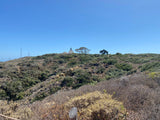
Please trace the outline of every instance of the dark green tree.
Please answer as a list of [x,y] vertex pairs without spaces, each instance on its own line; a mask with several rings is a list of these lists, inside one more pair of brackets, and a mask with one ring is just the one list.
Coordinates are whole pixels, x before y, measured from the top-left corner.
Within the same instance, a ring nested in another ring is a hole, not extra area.
[[108,51],[104,49],[99,51],[101,52],[100,53],[103,55],[106,55],[104,54],[108,55]]

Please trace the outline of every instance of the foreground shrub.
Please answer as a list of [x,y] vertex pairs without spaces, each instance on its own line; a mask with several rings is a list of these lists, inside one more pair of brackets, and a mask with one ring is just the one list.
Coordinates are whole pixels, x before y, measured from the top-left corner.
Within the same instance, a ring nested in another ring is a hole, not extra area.
[[81,120],[85,119],[86,120],[104,120],[113,119],[117,119],[121,120],[125,118],[126,114],[126,110],[123,106],[123,103],[112,99],[112,95],[110,95],[106,93],[102,94],[101,92],[96,91],[94,92],[88,93],[84,95],[76,97],[65,103],[66,109],[69,109],[73,107],[77,107],[78,108],[79,118]]
[[[2,114],[6,116],[16,118],[16,120],[18,119],[19,120],[31,120],[31,116],[33,116],[33,113],[29,107],[25,106],[21,106],[20,103],[11,101],[10,100],[9,105],[7,101],[0,101],[0,114]],[[3,120],[3,117],[2,119],[0,116],[0,120]],[[8,120],[10,119],[4,119],[4,120]],[[13,120],[11,118],[10,120]]]

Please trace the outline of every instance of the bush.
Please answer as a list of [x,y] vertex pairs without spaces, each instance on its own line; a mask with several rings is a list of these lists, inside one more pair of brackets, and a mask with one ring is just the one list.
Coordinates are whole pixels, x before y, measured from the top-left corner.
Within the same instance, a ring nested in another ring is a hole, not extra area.
[[61,89],[61,87],[53,87],[48,90],[50,90],[49,94],[53,94],[57,92],[57,91]]
[[0,90],[0,99],[2,99],[6,98],[7,95],[6,94],[5,90],[1,89]]
[[95,60],[90,62],[89,63],[90,68],[91,67],[96,66],[96,67],[100,65],[100,63],[99,63]]
[[19,92],[21,93],[17,93],[16,98],[18,100],[20,100],[24,98],[25,97],[25,93],[23,92]]
[[117,63],[117,60],[113,59],[109,59],[102,62],[109,65],[113,65]]
[[158,69],[159,69],[160,65],[160,63],[158,62],[154,62],[152,63],[148,63],[142,66],[141,70],[142,72],[145,71],[154,71]]
[[150,78],[154,79],[155,78],[160,77],[160,72],[151,72],[148,74]]
[[39,94],[34,97],[36,98],[33,98],[31,102],[34,102],[38,100],[43,100],[47,95],[48,97],[48,94],[44,92],[43,92],[39,93]]
[[76,72],[74,70],[68,69],[70,70],[65,71],[65,75],[68,76],[74,76]]
[[88,62],[90,61],[88,60],[92,60],[91,59],[90,55],[79,55],[79,60],[81,64]]
[[116,55],[122,55],[122,54],[117,52]]
[[61,54],[59,57],[65,61],[69,61],[72,57],[72,54],[68,54],[64,55],[66,54]]
[[68,62],[68,66],[73,66],[77,64],[77,60],[73,59]]
[[17,96],[19,92],[24,91],[24,89],[22,85],[22,82],[20,81],[13,81],[9,83],[7,83],[5,90],[7,94],[7,95],[9,98],[9,100],[18,100]]
[[60,64],[62,64],[66,62],[62,59],[59,59],[58,62]]
[[[14,101],[16,100],[23,99],[24,95],[24,94],[23,92],[27,89],[36,84],[40,81],[36,80],[35,80],[31,78],[22,78],[24,79],[8,82],[4,83],[1,87],[3,91],[5,91],[6,96],[5,98],[9,100],[14,100]],[[2,95],[4,95],[3,93]]]
[[61,84],[61,87],[67,86],[68,87],[72,87],[73,85],[74,80],[72,79],[74,78],[68,76],[64,78]]
[[90,120],[101,120],[116,119],[120,120],[124,119],[126,114],[126,110],[121,102],[117,101],[113,99],[112,100],[112,96],[106,93],[102,94],[101,92],[96,91],[94,92],[88,93],[81,96],[74,97],[74,98],[65,103],[65,105],[67,109],[71,109],[72,107],[76,107],[78,108],[79,116],[80,114],[79,119]]
[[132,70],[127,72],[127,75],[130,75],[136,73],[138,71],[135,69]]
[[45,73],[41,73],[41,75],[37,78],[41,80],[39,81],[46,81],[44,80],[48,79],[48,75]]
[[131,86],[129,90],[128,88],[128,91],[125,92],[128,92],[127,97],[126,95],[127,100],[126,98],[126,103],[125,103],[128,109],[135,111],[141,110],[142,109],[149,105],[151,105],[151,99],[153,98],[149,98],[153,95],[151,95],[151,91],[148,87],[141,85],[133,85],[135,86]]
[[0,69],[6,68],[4,67],[6,66],[2,63],[0,63]]
[[126,72],[122,70],[116,69],[109,69],[106,73],[105,79],[106,78],[108,80],[112,78],[120,77],[121,76],[125,74]]
[[74,77],[75,75],[75,81],[73,85],[73,88],[77,88],[83,85],[90,83],[91,83],[94,81],[90,78],[92,77],[91,73],[90,73],[86,71],[80,70],[76,70],[75,73]]
[[0,72],[0,78],[3,78],[4,77],[4,73],[2,72]]
[[38,79],[31,78],[27,77],[26,77],[21,80],[22,84],[22,85],[24,89],[25,90],[40,82]]
[[129,63],[130,62],[136,64],[143,64],[148,62],[151,61],[145,58],[141,58],[136,56],[132,56],[134,57],[128,58]]
[[125,63],[117,63],[115,66],[119,69],[121,69],[125,71],[128,71],[132,70],[132,65]]
[[76,80],[77,78],[77,82],[82,84],[86,84],[91,82],[90,77],[91,79],[91,74],[90,74],[86,72],[87,73],[83,72],[78,74]]
[[105,69],[105,68],[101,66],[100,68],[99,66],[96,72],[97,74],[101,74],[104,73]]
[[100,77],[99,79],[98,75],[92,75],[92,80],[96,82],[100,82]]

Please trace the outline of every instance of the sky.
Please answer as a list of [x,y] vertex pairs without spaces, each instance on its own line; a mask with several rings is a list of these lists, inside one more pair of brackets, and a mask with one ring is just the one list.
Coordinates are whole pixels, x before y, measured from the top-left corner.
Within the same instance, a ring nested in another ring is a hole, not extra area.
[[105,49],[111,54],[114,54],[118,52],[123,54],[128,53],[138,54],[143,53],[156,53],[160,54],[160,0],[1,0],[0,3],[0,61],[4,61],[21,57],[20,51],[22,51],[22,57],[29,56],[34,56],[46,54],[51,53],[59,53],[68,52],[71,47],[74,50],[80,47],[86,47],[91,50],[90,53],[93,54],[98,54],[100,50]]

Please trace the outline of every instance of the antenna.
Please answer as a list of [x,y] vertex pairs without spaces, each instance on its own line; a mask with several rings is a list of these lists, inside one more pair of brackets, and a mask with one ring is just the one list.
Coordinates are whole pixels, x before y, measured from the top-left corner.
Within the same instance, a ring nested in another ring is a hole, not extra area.
[[30,52],[28,52],[28,57],[30,57]]
[[22,57],[22,47],[20,50],[20,57]]

